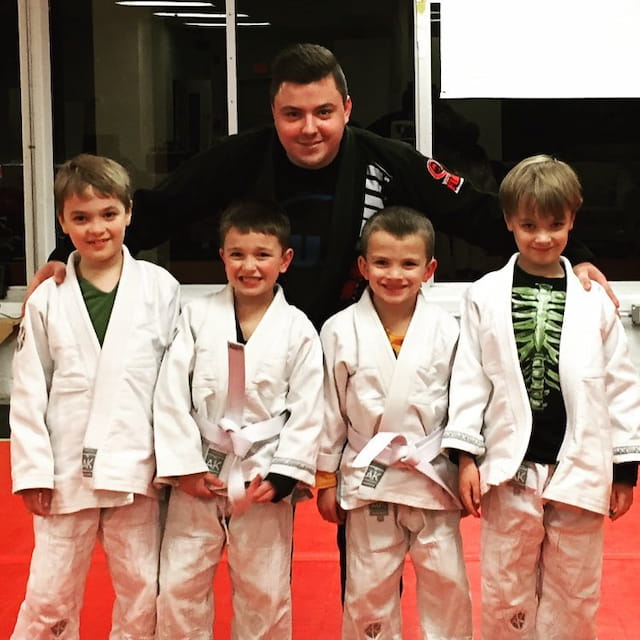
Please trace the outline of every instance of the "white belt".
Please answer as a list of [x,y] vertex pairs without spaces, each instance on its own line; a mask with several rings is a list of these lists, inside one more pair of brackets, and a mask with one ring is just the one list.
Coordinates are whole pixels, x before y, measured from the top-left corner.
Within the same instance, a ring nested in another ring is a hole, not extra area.
[[280,433],[286,421],[287,414],[283,413],[267,420],[252,424],[243,427],[228,417],[222,418],[218,424],[212,422],[193,411],[192,415],[209,446],[214,449],[234,456],[229,470],[228,487],[228,498],[233,502],[240,500],[245,494],[244,479],[241,467],[241,461],[254,444],[271,439]]
[[410,442],[404,434],[395,432],[379,432],[371,438],[366,437],[351,429],[348,434],[349,445],[358,453],[353,462],[354,468],[367,468],[374,460],[386,466],[407,467],[413,468],[438,484],[458,503],[458,498],[451,489],[444,481],[431,463],[438,457],[441,451],[442,428],[414,442]]
[[252,425],[242,426],[245,390],[245,368],[244,345],[228,341],[228,375],[227,398],[224,416],[217,425],[194,412],[193,417],[212,449],[233,455],[227,486],[227,493],[231,502],[239,506],[245,494],[244,479],[240,462],[255,443],[269,439],[279,434],[286,420],[286,413]]

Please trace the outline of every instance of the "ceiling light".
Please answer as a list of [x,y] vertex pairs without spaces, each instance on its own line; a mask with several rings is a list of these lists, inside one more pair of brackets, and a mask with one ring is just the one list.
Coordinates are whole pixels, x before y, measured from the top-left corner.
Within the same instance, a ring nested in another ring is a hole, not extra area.
[[[208,13],[172,12],[154,12],[154,16],[165,17],[190,18],[215,18],[222,19],[226,18],[226,14],[222,13]],[[238,17],[248,17],[248,14],[237,14]]]
[[[214,23],[208,22],[206,23],[190,22],[185,23],[186,26],[203,27],[210,27],[225,28],[227,24],[223,23]],[[269,26],[272,24],[268,22],[237,22],[236,26]]]
[[162,7],[211,7],[214,5],[210,2],[198,1],[162,0],[120,0],[116,2],[117,5],[128,6]]

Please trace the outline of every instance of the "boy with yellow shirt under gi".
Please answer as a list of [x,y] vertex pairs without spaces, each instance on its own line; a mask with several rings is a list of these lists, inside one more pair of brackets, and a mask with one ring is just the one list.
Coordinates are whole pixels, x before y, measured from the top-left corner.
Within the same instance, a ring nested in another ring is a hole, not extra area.
[[[434,274],[437,264],[433,256],[434,232],[430,222],[422,214],[404,207],[389,207],[374,214],[363,227],[359,269],[369,284],[360,301],[331,317],[320,331],[325,357],[325,419],[318,460],[318,507],[324,519],[335,522],[347,520],[347,575],[342,634],[344,640],[401,640],[400,584],[406,553],[411,556],[417,579],[417,599],[422,637],[455,640],[471,639],[471,606],[459,528],[460,504],[456,496],[456,469],[440,451],[440,441],[447,416],[449,376],[458,336],[458,322],[426,296],[421,286]],[[332,474],[337,474],[337,486],[330,486]]]

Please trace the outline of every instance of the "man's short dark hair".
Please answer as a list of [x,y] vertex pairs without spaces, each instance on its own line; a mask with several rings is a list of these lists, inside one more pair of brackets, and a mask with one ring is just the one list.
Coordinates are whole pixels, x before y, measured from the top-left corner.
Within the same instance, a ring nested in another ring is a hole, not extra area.
[[329,75],[333,76],[337,88],[344,102],[348,99],[347,82],[343,71],[334,54],[328,49],[320,45],[304,43],[290,46],[278,53],[272,63],[271,70],[270,100],[272,105],[275,97],[283,82],[289,82],[297,84],[307,84],[321,80]]
[[243,233],[252,232],[275,236],[284,251],[290,247],[290,224],[289,219],[278,204],[270,200],[252,199],[243,199],[232,202],[222,214],[219,227],[219,237],[220,247],[224,246],[225,237],[232,227]]

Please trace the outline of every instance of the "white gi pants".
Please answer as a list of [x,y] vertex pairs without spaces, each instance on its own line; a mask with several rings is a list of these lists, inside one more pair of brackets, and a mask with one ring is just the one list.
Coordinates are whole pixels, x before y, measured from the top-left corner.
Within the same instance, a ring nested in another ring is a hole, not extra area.
[[233,618],[231,632],[232,640],[289,640],[291,636],[291,593],[290,582],[293,509],[289,502],[255,503],[243,514],[229,517],[230,510],[227,498],[200,499],[173,488],[169,502],[166,526],[161,551],[157,639],[162,640],[208,640],[212,638],[214,603],[212,584],[215,572],[226,544],[232,591]]
[[597,637],[596,616],[599,604],[603,545],[603,515],[560,503],[542,501],[541,495],[554,470],[554,466],[528,463],[526,487],[512,481],[490,489],[482,500],[481,564],[482,568],[482,636],[484,640],[593,640]]
[[401,640],[401,611],[399,587],[406,554],[410,555],[415,569],[418,613],[423,638],[431,640],[469,640],[472,636],[471,600],[465,567],[459,526],[460,512],[419,509],[396,504],[378,502],[348,511],[346,523],[347,541],[347,574],[342,633],[343,640]]
[[158,500],[136,494],[134,503],[120,507],[87,509],[75,513],[43,517],[34,516],[35,541],[25,599],[20,608],[16,624],[11,640],[77,640],[79,636],[79,619],[86,579],[96,539],[100,539],[105,551],[116,597],[112,614],[111,640],[153,640],[155,631],[158,564],[160,537],[158,514]]

